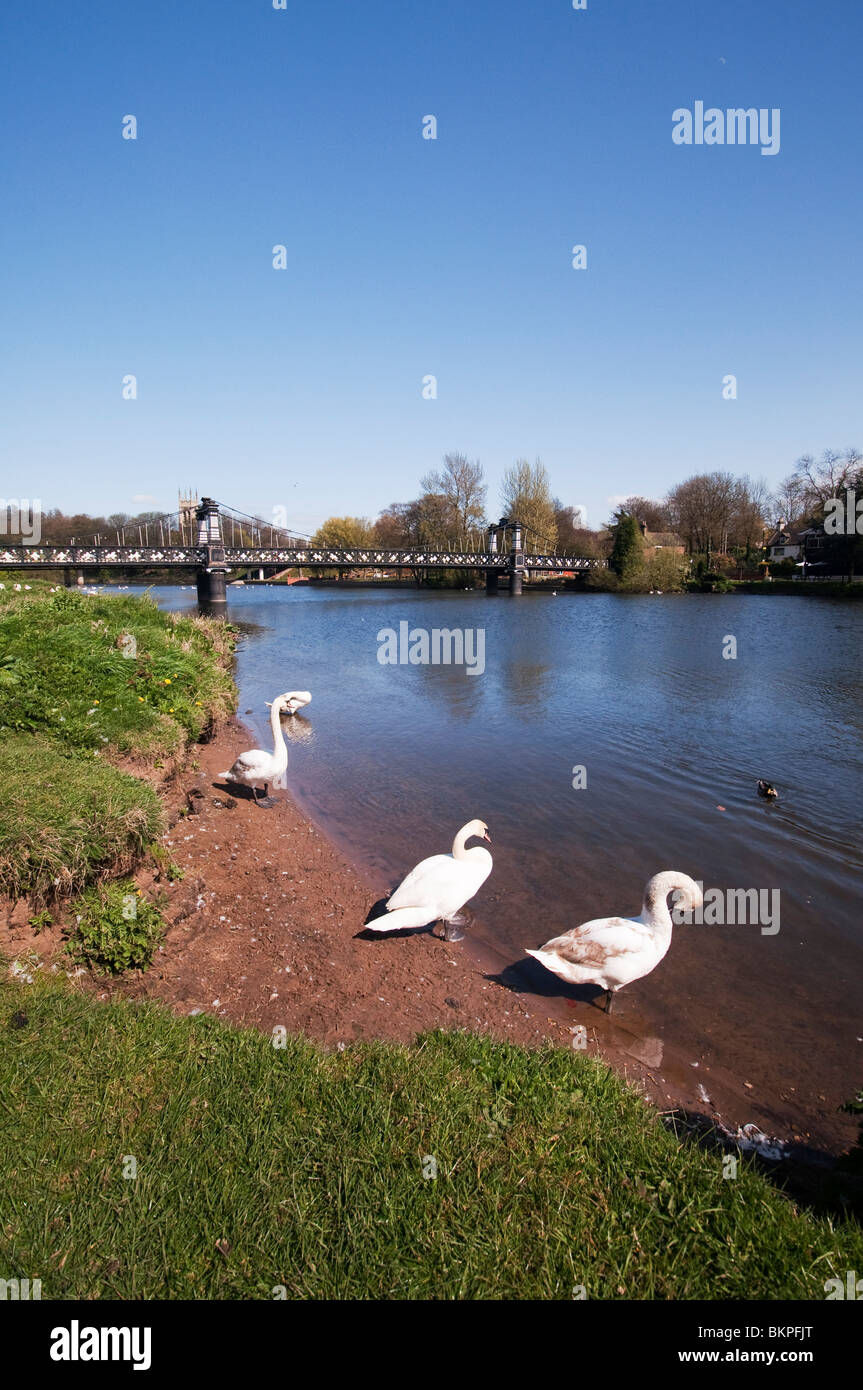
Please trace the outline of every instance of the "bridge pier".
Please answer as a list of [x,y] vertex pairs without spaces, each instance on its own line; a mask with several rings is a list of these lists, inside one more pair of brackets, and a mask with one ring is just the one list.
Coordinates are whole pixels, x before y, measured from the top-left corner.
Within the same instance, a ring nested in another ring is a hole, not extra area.
[[208,567],[200,567],[196,575],[196,584],[198,601],[201,606],[208,609],[212,606],[226,606],[227,601],[226,588],[226,568],[212,569]]
[[63,581],[66,588],[73,588],[77,586],[83,586],[85,583],[84,571],[74,566],[66,566],[63,573],[64,577]]
[[486,596],[496,596],[498,593],[498,583],[499,575],[497,569],[488,569],[485,571],[486,583]]

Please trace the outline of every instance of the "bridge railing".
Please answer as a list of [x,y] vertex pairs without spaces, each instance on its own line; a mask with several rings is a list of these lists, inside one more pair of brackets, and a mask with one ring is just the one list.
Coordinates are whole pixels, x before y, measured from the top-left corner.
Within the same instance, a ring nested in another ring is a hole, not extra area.
[[69,566],[128,567],[183,566],[198,566],[201,562],[202,551],[197,547],[48,546],[42,545],[35,547],[11,547],[0,550],[0,567],[24,567],[63,568]]
[[[365,568],[454,568],[490,570],[506,573],[512,569],[513,557],[508,553],[433,550],[294,548],[241,548],[224,547],[224,563],[228,567],[263,566],[354,569]],[[206,547],[41,546],[0,548],[0,568],[131,567],[205,567],[210,557]],[[588,558],[519,553],[516,568],[536,572],[557,572],[586,570],[597,566],[602,562]]]

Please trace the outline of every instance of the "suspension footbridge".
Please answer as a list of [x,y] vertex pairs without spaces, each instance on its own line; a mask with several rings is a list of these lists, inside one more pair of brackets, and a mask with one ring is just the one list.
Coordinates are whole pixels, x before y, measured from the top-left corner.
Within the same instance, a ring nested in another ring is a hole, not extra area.
[[[395,569],[419,573],[431,569],[484,570],[487,594],[497,593],[501,577],[506,579],[510,595],[521,594],[524,577],[532,573],[561,573],[587,570],[602,563],[595,559],[531,552],[524,547],[524,527],[506,518],[488,528],[485,550],[420,547],[341,547],[317,546],[281,528],[270,526],[205,497],[195,509],[194,522],[176,513],[145,525],[120,528],[114,545],[100,534],[89,544],[42,544],[0,548],[0,569],[42,570],[61,569],[67,586],[81,582],[85,568],[131,571],[158,568],[195,569],[199,602],[208,605],[225,604],[229,573],[258,568],[260,578],[290,568],[318,570]],[[138,531],[138,543],[128,543],[126,529]]]

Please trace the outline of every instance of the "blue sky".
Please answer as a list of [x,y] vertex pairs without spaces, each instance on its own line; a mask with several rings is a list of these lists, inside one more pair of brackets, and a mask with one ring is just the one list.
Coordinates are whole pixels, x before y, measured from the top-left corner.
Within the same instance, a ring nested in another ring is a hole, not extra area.
[[[419,493],[418,478],[451,449],[482,459],[489,479],[489,512],[498,515],[500,474],[519,456],[543,458],[556,493],[601,525],[613,496],[658,495],[696,469],[725,468],[779,481],[801,453],[863,443],[861,424],[861,127],[858,66],[863,24],[859,0],[812,0],[592,0],[579,12],[566,0],[331,0],[291,0],[278,12],[269,0],[150,0],[144,5],[10,2],[3,15],[2,172],[6,208],[0,240],[4,333],[0,426],[4,494],[92,512],[174,508],[179,484],[268,517],[276,505],[304,532],[333,512],[369,514]],[[781,152],[768,158],[756,147],[678,147],[670,140],[674,108],[706,106],[781,108]],[[588,269],[572,270],[571,246],[588,246]],[[124,115],[137,116],[138,140],[120,138]],[[737,375],[738,400],[722,400],[722,378]],[[121,399],[125,374],[137,375],[138,400]],[[438,118],[438,140],[421,139],[423,116]],[[424,375],[438,377],[438,400],[422,399]],[[272,269],[272,246],[286,245],[288,269]]]

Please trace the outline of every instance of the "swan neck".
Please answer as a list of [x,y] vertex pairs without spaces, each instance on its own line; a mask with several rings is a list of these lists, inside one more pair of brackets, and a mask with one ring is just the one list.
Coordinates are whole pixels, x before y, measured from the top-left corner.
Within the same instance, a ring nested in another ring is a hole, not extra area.
[[685,875],[672,872],[665,872],[655,875],[646,886],[644,896],[641,920],[658,932],[671,933],[673,926],[673,920],[668,905],[668,897],[674,890],[681,890],[686,900],[693,904],[700,900],[698,885]]
[[654,930],[658,932],[671,932],[673,924],[666,900],[664,900],[658,904],[654,903],[651,907],[645,900],[642,912],[642,920]]
[[278,755],[282,751],[288,751],[280,721],[280,709],[275,703],[271,710],[271,726],[273,735],[274,755]]
[[466,858],[467,852],[465,846],[470,833],[467,827],[463,827],[456,835],[453,844],[452,853],[454,859],[459,860]]
[[674,887],[678,886],[669,875],[660,874],[651,879],[645,889],[642,911],[642,920],[655,930],[670,932],[673,924],[668,905],[668,896]]

